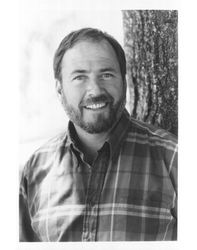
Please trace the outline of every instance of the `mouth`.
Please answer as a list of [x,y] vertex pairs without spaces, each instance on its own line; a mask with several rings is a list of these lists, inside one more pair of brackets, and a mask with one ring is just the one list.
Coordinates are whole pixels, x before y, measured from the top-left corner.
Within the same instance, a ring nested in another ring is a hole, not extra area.
[[92,110],[96,110],[94,111],[103,109],[106,107],[107,107],[108,103],[107,102],[103,102],[101,103],[97,103],[84,106],[85,109]]

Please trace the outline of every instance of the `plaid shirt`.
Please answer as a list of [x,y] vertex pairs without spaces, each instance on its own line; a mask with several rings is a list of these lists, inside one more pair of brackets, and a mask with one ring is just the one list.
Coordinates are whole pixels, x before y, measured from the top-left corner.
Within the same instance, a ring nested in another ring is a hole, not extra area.
[[177,230],[177,211],[176,207],[177,197],[177,145],[174,136],[163,130],[155,128],[129,117],[125,110],[121,118],[110,137],[99,151],[94,163],[90,166],[85,162],[83,154],[76,148],[75,137],[71,131],[73,125],[69,122],[68,131],[52,140],[35,152],[26,165],[22,173],[20,188],[20,241],[119,241],[176,240]]

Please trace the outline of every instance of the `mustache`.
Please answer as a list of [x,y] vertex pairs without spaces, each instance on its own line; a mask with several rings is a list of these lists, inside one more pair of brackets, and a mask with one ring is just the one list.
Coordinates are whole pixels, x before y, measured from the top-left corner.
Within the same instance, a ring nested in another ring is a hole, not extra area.
[[81,101],[80,106],[86,106],[99,103],[103,102],[107,103],[105,102],[111,103],[115,100],[114,99],[111,95],[107,94],[101,94],[103,95],[95,96],[90,96],[86,98]]

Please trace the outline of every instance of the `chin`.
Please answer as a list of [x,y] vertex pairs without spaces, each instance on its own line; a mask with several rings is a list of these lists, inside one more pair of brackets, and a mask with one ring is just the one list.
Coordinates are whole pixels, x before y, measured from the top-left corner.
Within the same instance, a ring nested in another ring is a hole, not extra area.
[[112,122],[108,120],[109,121],[100,121],[95,123],[95,122],[93,123],[89,122],[80,124],[80,127],[85,131],[88,133],[93,134],[97,134],[107,132],[113,125],[113,123]]
[[65,109],[68,116],[72,122],[83,130],[90,134],[96,134],[103,133],[107,132],[113,128],[117,121],[118,121],[123,110],[123,101],[118,102],[113,108],[110,109],[108,113],[99,114],[91,116],[84,116],[82,112],[73,108],[73,107],[69,105],[65,105]]

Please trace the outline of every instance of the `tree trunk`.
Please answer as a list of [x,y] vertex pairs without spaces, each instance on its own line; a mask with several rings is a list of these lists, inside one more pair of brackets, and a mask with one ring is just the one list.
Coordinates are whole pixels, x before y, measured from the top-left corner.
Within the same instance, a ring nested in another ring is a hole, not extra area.
[[178,110],[177,106],[178,98],[178,58],[177,31],[178,13],[174,10],[123,10],[124,36],[124,42],[127,61],[127,78],[129,91],[130,95],[129,104],[130,113],[137,119],[148,122],[165,129],[177,135],[178,131]]

